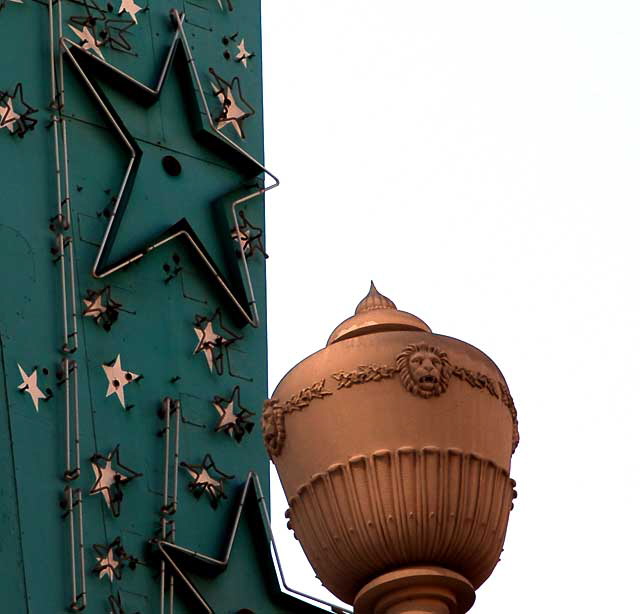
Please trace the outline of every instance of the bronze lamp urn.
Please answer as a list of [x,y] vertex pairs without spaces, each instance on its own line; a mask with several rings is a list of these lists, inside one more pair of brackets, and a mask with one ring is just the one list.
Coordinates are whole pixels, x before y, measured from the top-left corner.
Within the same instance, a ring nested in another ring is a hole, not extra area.
[[456,339],[434,333],[420,318],[397,309],[392,301],[378,293],[372,282],[370,293],[359,303],[355,313],[332,332],[326,347],[296,365],[282,380],[264,407],[262,422],[265,445],[277,469],[289,504],[288,521],[321,582],[340,599],[355,606],[356,614],[463,614],[473,606],[476,589],[490,576],[500,557],[516,486],[509,474],[511,457],[518,443],[517,413],[506,383],[497,366],[477,348]]

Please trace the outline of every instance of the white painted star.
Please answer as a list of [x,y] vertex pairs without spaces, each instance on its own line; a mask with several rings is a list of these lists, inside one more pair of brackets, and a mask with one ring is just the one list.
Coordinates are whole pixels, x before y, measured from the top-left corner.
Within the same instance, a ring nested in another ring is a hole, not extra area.
[[244,110],[236,103],[236,99],[234,95],[234,89],[239,89],[238,81],[234,80],[231,87],[227,86],[225,89],[218,90],[212,82],[212,88],[214,93],[218,98],[224,110],[217,123],[217,129],[219,130],[232,123],[239,137],[244,138],[244,134],[242,128],[242,121],[252,114]]
[[214,332],[211,322],[207,322],[205,328],[194,327],[194,331],[199,339],[193,353],[204,352],[210,371],[213,371],[214,357],[214,348],[224,340],[221,336]]
[[251,58],[254,55],[246,50],[244,38],[237,46],[239,53],[235,56],[238,61],[242,62],[243,66],[247,69],[247,60]]
[[31,375],[27,376],[26,372],[23,369],[19,363],[18,366],[23,382],[18,386],[18,390],[27,392],[30,396],[37,412],[39,409],[38,404],[40,399],[45,399],[46,395],[40,390],[37,384],[37,369],[34,369]]
[[[211,476],[205,468],[202,468],[199,473],[194,470],[190,468],[186,468],[188,472],[194,480],[194,485],[204,485],[206,489],[206,485],[210,485],[213,489],[216,494],[222,491],[223,488],[222,481],[216,479]],[[212,496],[214,495],[211,492],[208,493]]]
[[107,504],[111,509],[111,488],[115,482],[118,475],[123,483],[127,477],[112,468],[112,460],[107,460],[104,469],[94,462],[92,463],[92,467],[96,480],[90,492],[91,495],[100,493],[101,492]]
[[99,48],[99,43],[95,39],[90,30],[85,25],[81,31],[69,24],[70,29],[83,41],[82,47],[83,49],[92,50],[102,59],[104,60],[104,56]]
[[118,14],[120,14],[126,11],[131,17],[134,23],[137,24],[136,14],[143,9],[137,5],[136,5],[134,0],[121,0],[121,5]]
[[0,106],[0,128],[7,128],[13,134],[15,127],[14,125],[15,121],[20,119],[20,115],[15,113],[13,106],[12,98],[7,98],[7,107]]
[[99,580],[105,575],[107,575],[110,581],[113,583],[116,569],[119,567],[120,563],[114,556],[112,548],[109,548],[106,556],[102,557],[96,557],[97,562],[100,569],[99,576]]
[[[234,413],[234,404],[233,399],[223,407],[221,403],[214,401],[213,404],[216,410],[220,416],[220,420],[216,427],[215,431],[220,431],[229,425],[234,426],[237,421],[237,417]],[[233,427],[226,430],[230,436],[233,437]]]
[[97,318],[106,313],[107,309],[102,303],[102,294],[98,294],[94,299],[83,299],[84,304],[86,305],[86,309],[84,310],[83,315],[87,317]]
[[240,247],[246,254],[249,249],[251,237],[250,237],[248,232],[241,229],[240,228],[237,232],[234,228],[231,233],[231,238],[239,243]]
[[120,355],[118,355],[113,365],[101,365],[109,382],[106,397],[116,394],[122,406],[125,407],[124,387],[128,384],[140,377],[139,375],[122,369],[121,364]]

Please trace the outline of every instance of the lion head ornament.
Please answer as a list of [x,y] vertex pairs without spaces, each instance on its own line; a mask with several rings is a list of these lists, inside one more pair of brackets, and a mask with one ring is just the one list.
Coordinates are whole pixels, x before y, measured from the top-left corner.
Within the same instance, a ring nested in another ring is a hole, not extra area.
[[286,435],[284,423],[284,417],[283,408],[279,405],[278,400],[274,399],[265,401],[261,421],[265,446],[268,452],[271,457],[278,456],[283,448]]
[[423,343],[409,345],[397,356],[396,363],[402,383],[409,392],[424,398],[438,396],[446,391],[451,374],[451,366],[446,353],[432,346]]

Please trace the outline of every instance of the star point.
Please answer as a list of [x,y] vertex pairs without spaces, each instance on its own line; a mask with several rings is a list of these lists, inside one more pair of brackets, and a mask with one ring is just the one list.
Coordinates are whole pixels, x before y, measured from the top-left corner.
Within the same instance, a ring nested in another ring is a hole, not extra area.
[[83,40],[81,47],[89,51],[92,51],[98,55],[101,59],[105,59],[102,52],[99,48],[99,44],[96,40],[91,32],[85,24],[81,31],[69,24],[69,27],[76,35],[82,42]]
[[215,354],[215,349],[221,347],[225,340],[222,336],[214,332],[211,321],[208,321],[204,328],[198,327],[199,326],[194,327],[194,332],[198,338],[198,342],[193,353],[194,355],[201,352],[205,354],[205,355],[210,372],[212,372],[215,363],[217,367],[217,362],[218,358]]
[[23,381],[18,387],[18,390],[28,393],[31,398],[36,410],[39,411],[39,399],[45,399],[48,397],[39,389],[37,382],[37,368],[28,376],[19,363],[18,365],[19,370]]
[[20,119],[20,115],[16,114],[13,108],[13,103],[11,98],[7,98],[7,107],[0,106],[0,128],[7,128],[9,132],[13,133],[15,129],[15,122]]
[[93,300],[89,299],[83,299],[83,303],[85,304],[86,308],[82,314],[86,317],[99,318],[102,314],[106,313],[107,309],[102,303],[102,295],[98,294]]
[[[230,83],[222,78],[211,68],[209,70],[217,83],[210,83],[214,94],[218,99],[222,108],[220,113],[216,120],[216,129],[221,130],[231,123],[240,138],[244,139],[245,135],[243,125],[244,121],[255,114],[255,111],[243,97],[240,82],[238,77],[234,77]],[[246,108],[241,107],[238,103],[238,99]]]
[[[22,83],[17,83],[12,94],[6,91],[0,91],[0,128],[7,128],[10,133],[17,134],[21,139],[29,130],[33,130],[38,121],[32,117],[38,110],[33,108],[24,100]],[[20,110],[16,112],[16,100],[18,103]]]
[[[193,492],[196,498],[200,498],[205,491],[210,497],[212,507],[216,510],[220,499],[227,498],[224,492],[224,483],[235,476],[226,474],[217,468],[210,454],[206,454],[201,464],[193,465],[183,462],[181,464],[187,471],[193,480],[189,485],[189,489]],[[215,471],[215,475],[211,474]]]
[[[240,403],[240,386],[235,386],[230,399],[225,399],[216,396],[213,401],[213,405],[220,417],[219,421],[215,428],[215,432],[225,432],[239,443],[246,434],[252,431],[254,424],[249,418],[255,414],[242,406]],[[238,413],[234,413],[237,406],[239,409]]]
[[142,7],[136,5],[134,0],[121,0],[121,5],[118,14],[122,14],[123,12],[127,12],[130,16],[134,23],[137,24],[136,14],[142,10]]
[[[130,481],[143,475],[127,467],[120,462],[119,449],[119,444],[106,457],[96,453],[91,459],[92,467],[95,477],[95,481],[89,493],[91,495],[102,493],[106,503],[116,517],[120,515],[120,506],[123,496],[121,486]],[[119,469],[113,469],[114,460]],[[100,465],[100,461],[104,461],[104,466]]]
[[117,570],[120,565],[119,561],[115,557],[113,553],[113,548],[109,548],[105,556],[97,557],[96,558],[97,563],[96,568],[99,574],[99,579],[102,579],[106,575],[112,584],[116,576]]
[[243,38],[237,46],[238,52],[235,57],[237,61],[241,62],[245,68],[249,67],[247,61],[252,58],[255,54],[247,51],[245,44],[245,40]]

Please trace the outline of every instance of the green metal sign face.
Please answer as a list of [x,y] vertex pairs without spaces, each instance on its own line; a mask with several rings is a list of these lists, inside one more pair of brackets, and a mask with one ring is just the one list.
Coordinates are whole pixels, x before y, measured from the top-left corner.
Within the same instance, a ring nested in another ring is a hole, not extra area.
[[267,392],[265,306],[264,191],[275,182],[263,166],[259,0],[185,0],[177,5],[161,0],[141,6],[132,0],[7,1],[0,5],[0,173],[3,189],[0,246],[2,257],[0,450],[1,584],[4,612],[241,612],[301,612],[318,610],[280,591],[271,556],[268,523],[268,464],[259,433],[259,413]]

